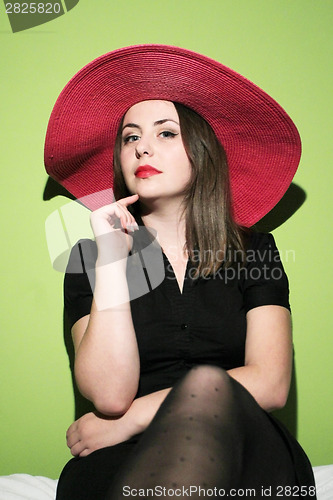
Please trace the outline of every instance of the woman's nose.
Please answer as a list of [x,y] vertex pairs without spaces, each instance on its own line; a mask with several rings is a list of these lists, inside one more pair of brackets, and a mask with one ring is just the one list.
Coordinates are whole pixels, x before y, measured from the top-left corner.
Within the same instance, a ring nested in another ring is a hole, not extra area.
[[152,149],[151,145],[146,141],[144,141],[141,139],[137,144],[135,150],[136,157],[139,159],[140,157],[144,155],[151,156],[153,152]]

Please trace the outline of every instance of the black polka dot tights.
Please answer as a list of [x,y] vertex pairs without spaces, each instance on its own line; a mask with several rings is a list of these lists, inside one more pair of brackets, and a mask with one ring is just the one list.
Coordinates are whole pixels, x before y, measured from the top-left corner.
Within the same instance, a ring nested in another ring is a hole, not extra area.
[[181,498],[219,498],[223,495],[236,498],[250,496],[263,499],[270,492],[270,499],[275,498],[276,487],[284,485],[292,486],[296,484],[294,470],[288,450],[282,438],[269,417],[258,405],[249,393],[223,370],[217,367],[204,365],[194,368],[173,388],[160,408],[151,424],[144,434],[130,458],[122,468],[107,495],[107,500],[117,500],[139,496],[147,498],[167,498],[174,496]]

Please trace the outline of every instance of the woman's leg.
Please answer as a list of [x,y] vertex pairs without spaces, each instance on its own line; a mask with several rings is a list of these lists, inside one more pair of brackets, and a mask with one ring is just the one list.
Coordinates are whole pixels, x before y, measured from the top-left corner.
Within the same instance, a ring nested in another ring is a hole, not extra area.
[[104,499],[117,472],[127,460],[132,450],[137,445],[138,437],[133,437],[132,439],[114,446],[100,449],[82,458],[76,457],[69,461],[62,471],[58,484],[56,500],[100,500]]
[[[171,495],[176,490],[175,496],[197,498],[204,496],[203,490],[213,490],[217,492],[210,498],[220,498],[218,490],[223,489],[229,493],[231,489],[254,488],[256,498],[261,497],[263,488],[271,488],[270,498],[275,498],[276,487],[286,485],[291,486],[296,484],[293,465],[286,446],[269,418],[261,409],[249,393],[223,370],[212,366],[200,366],[191,370],[172,390],[143,436],[130,459],[125,465],[109,492],[106,500],[117,500],[135,494],[140,489],[145,490],[145,497],[154,498]],[[173,490],[170,494],[160,494],[163,488]]]

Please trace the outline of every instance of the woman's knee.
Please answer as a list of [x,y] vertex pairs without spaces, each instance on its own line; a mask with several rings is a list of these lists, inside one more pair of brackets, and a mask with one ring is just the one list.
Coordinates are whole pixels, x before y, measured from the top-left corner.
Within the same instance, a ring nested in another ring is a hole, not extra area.
[[186,376],[184,382],[189,384],[197,391],[202,391],[211,393],[217,395],[218,392],[223,392],[232,390],[231,384],[231,378],[225,370],[217,366],[211,365],[197,365],[196,367],[192,368]]

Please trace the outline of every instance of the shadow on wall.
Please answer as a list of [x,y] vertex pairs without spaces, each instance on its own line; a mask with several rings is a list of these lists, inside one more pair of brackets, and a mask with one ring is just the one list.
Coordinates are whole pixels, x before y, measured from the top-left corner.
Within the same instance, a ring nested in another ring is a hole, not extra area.
[[75,197],[68,191],[62,186],[53,179],[50,177],[48,177],[44,190],[43,195],[43,199],[44,201],[48,201],[59,195],[66,197],[72,200],[75,200]]
[[[255,225],[254,230],[264,232],[270,232],[280,226],[286,221],[299,209],[306,199],[306,193],[302,188],[292,183],[283,197],[277,205],[262,219]],[[64,313],[63,322],[64,341],[69,359],[69,363],[71,372],[75,404],[75,419],[79,418],[84,414],[94,410],[93,404],[82,396],[78,390],[74,376],[74,349],[70,329]],[[297,394],[296,371],[294,366],[293,373],[288,401],[284,408],[274,413],[277,417],[289,430],[297,439]],[[59,194],[73,200],[73,196],[55,181],[49,178],[46,184],[43,197],[44,200],[50,200]]]
[[289,395],[288,400],[284,408],[273,413],[276,418],[285,425],[292,435],[297,439],[297,426],[298,416],[297,393],[297,388],[296,373],[295,364],[293,361],[293,366],[292,377]]
[[254,230],[262,232],[270,232],[285,223],[304,203],[307,195],[303,189],[294,183],[291,184],[282,198],[274,208],[254,226]]

